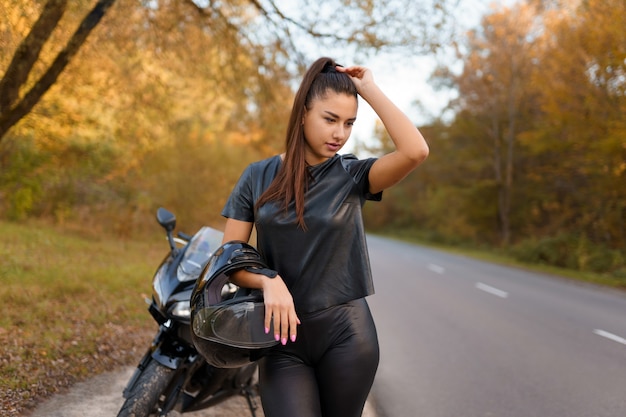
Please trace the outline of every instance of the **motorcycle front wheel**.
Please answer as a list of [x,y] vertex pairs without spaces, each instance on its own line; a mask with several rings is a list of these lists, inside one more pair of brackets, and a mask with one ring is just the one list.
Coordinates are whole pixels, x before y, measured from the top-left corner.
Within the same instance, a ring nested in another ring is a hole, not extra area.
[[164,392],[174,377],[175,371],[162,365],[155,360],[151,360],[141,374],[127,397],[118,414],[117,417],[147,417],[159,415],[159,403],[160,397]]

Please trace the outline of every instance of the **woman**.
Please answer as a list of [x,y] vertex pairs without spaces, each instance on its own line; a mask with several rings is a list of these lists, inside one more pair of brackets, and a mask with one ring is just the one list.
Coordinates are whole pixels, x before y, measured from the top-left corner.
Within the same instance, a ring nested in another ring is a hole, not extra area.
[[[251,164],[244,172],[235,187],[222,213],[227,218],[224,241],[239,240],[248,242],[254,225],[257,232],[257,249],[273,271],[239,270],[230,278],[241,287],[262,289],[266,308],[265,331],[272,329],[279,344],[265,353],[259,362],[261,397],[266,417],[353,417],[360,416],[372,385],[378,364],[378,344],[375,327],[364,297],[374,294],[361,211],[365,200],[381,200],[383,190],[401,181],[428,156],[428,147],[423,137],[413,124],[384,94],[375,83],[370,70],[360,66],[340,67],[331,58],[320,58],[309,68],[296,94],[287,131],[285,153]],[[360,160],[351,155],[340,156],[336,153],[346,144],[357,116],[357,94],[367,101],[382,121],[397,149],[379,158]]]

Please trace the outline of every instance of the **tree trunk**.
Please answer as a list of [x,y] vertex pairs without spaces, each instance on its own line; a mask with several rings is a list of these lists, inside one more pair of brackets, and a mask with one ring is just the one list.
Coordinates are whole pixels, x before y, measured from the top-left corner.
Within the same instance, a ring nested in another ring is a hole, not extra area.
[[[505,177],[504,188],[504,193],[502,205],[502,218],[503,222],[502,227],[502,243],[505,247],[510,243],[511,239],[510,212],[511,214],[511,202],[513,190],[514,154],[514,144],[516,132],[515,113],[515,105],[511,102],[509,105],[509,126],[507,130],[506,141]],[[512,102],[513,98],[509,99]]]
[[64,13],[67,5],[67,0],[49,0],[45,5],[43,10],[39,18],[32,28],[29,34],[21,43],[17,49],[0,83],[0,114],[8,112],[12,105],[17,99],[19,94],[19,90],[26,81],[31,70],[38,58],[42,48],[58,24]]
[[58,77],[78,51],[94,28],[116,0],[99,0],[91,11],[87,14],[74,34],[47,70],[23,98],[16,103],[19,90],[27,79],[29,73],[37,59],[41,48],[59,22],[67,4],[67,0],[49,0],[46,4],[41,16],[29,34],[20,45],[5,75],[0,83],[0,97],[2,97],[0,104],[0,142],[12,126],[29,113],[42,97],[56,81]]
[[508,213],[506,209],[507,194],[506,183],[506,162],[503,162],[502,139],[500,129],[500,122],[498,117],[494,115],[491,120],[492,124],[493,146],[493,156],[494,178],[497,188],[497,207],[499,232],[501,241],[504,241],[507,228],[508,228]]

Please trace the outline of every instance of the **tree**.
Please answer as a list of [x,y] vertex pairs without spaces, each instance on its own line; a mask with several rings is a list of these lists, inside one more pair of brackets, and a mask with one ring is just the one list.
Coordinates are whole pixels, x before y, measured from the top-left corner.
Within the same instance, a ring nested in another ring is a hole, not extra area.
[[0,141],[8,130],[23,117],[28,114],[55,82],[60,74],[78,51],[92,31],[116,0],[99,0],[93,8],[85,17],[63,50],[62,49],[45,72],[21,98],[19,92],[25,85],[42,49],[61,19],[67,6],[67,0],[49,0],[45,5],[39,18],[17,49],[11,61],[0,82]]
[[[520,259],[577,269],[624,274],[626,231],[625,223],[626,137],[626,36],[623,28],[626,23],[626,4],[621,0],[531,1],[536,9],[521,5],[485,17],[481,32],[471,37],[471,48],[463,56],[463,73],[457,75],[440,71],[445,80],[458,88],[459,98],[453,102],[454,119],[439,129],[431,140],[431,157],[417,176],[429,185],[425,227],[451,241],[493,242],[488,217],[499,219],[499,243],[506,243],[506,218],[510,227],[508,249]],[[519,14],[522,6],[529,14]]]
[[[191,222],[219,221],[219,207],[244,164],[281,148],[293,92],[293,77],[312,56],[305,55],[320,45],[344,45],[374,45],[374,37],[347,34],[365,32],[359,25],[371,12],[377,20],[384,16],[377,5],[369,10],[366,2],[343,2],[344,13],[363,10],[363,16],[350,27],[340,27],[347,21],[333,19],[333,13],[320,13],[318,26],[290,2],[235,0],[226,2],[155,0],[147,1],[117,0],[52,86],[32,110],[11,129],[0,144],[0,215],[12,218],[39,217],[61,222],[70,220],[84,227],[99,228],[105,222],[126,233],[144,226],[144,213],[158,204],[168,203]],[[42,13],[45,1],[23,1],[14,8],[0,4],[0,16],[9,18],[0,22],[0,67],[7,68],[13,54]],[[66,10],[39,56],[22,91],[36,82],[68,40],[94,0],[67,1]],[[432,48],[416,29],[385,40],[389,49],[412,37],[412,50]],[[377,27],[381,38],[402,21],[390,20],[389,25]],[[355,56],[353,48],[340,51],[345,63]],[[425,9],[432,3],[424,1],[418,6],[411,4],[412,11]],[[317,2],[303,1],[299,5],[320,7]],[[192,195],[197,204],[185,204]],[[388,15],[394,10],[384,3]]]
[[[468,37],[468,51],[463,57],[463,72],[457,76],[448,71],[441,71],[439,75],[451,78],[459,93],[459,98],[452,103],[458,118],[471,116],[478,121],[477,130],[467,131],[464,136],[475,142],[475,149],[482,149],[484,156],[474,155],[474,165],[482,162],[491,166],[490,173],[474,178],[476,185],[489,179],[495,188],[500,241],[505,246],[511,242],[511,214],[514,191],[514,176],[516,156],[516,143],[522,130],[521,122],[527,114],[533,100],[527,83],[533,68],[533,56],[532,51],[536,36],[535,18],[537,13],[533,7],[521,3],[509,9],[505,8],[484,17],[479,31],[471,32]],[[483,187],[485,191],[490,194],[489,187]]]
[[[545,17],[546,34],[542,37],[539,58],[542,72],[536,72],[533,82],[537,89],[540,111],[533,129],[522,137],[524,145],[532,153],[534,174],[532,186],[536,193],[534,200],[535,227],[540,230],[549,230],[554,233],[567,231],[576,241],[572,244],[614,250],[622,247],[622,256],[626,258],[626,204],[626,192],[623,185],[626,180],[626,122],[624,118],[626,111],[626,36],[623,29],[626,24],[626,3],[620,0],[587,0],[573,7],[552,10]],[[580,265],[589,264],[592,257],[585,249],[577,261]]]
[[[313,39],[315,43],[329,45],[338,42],[376,49],[383,48],[409,48],[418,46],[424,49],[434,49],[440,44],[443,30],[451,28],[447,12],[448,0],[426,0],[417,4],[410,0],[398,2],[383,2],[344,0],[341,5],[344,9],[342,13],[337,13],[337,7],[334,3],[303,0],[297,3],[253,0],[234,0],[223,2],[188,0],[177,2],[170,0],[154,0],[134,3],[148,12],[161,9],[184,8],[187,12],[180,21],[169,25],[172,30],[189,22],[211,27],[212,31],[229,32],[252,50],[259,46],[268,46],[269,50],[261,64],[268,68],[274,62],[302,64],[305,52],[299,43]],[[67,0],[47,0],[37,21],[17,49],[0,82],[0,141],[8,130],[29,113],[55,82],[60,74],[76,54],[92,31],[116,0],[98,0],[92,9],[85,17],[76,31],[45,72],[24,94],[19,94],[27,85],[28,78],[39,57],[39,53],[59,23],[67,7]]]

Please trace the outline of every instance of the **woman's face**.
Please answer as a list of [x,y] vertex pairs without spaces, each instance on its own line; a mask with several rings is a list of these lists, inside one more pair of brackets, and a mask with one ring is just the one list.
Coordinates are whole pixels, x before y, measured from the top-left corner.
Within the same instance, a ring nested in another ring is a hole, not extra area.
[[350,95],[328,91],[325,97],[313,100],[309,109],[305,111],[303,125],[305,140],[305,159],[309,165],[316,165],[334,156],[346,143],[351,133],[353,125],[356,119],[358,105],[356,97]]

